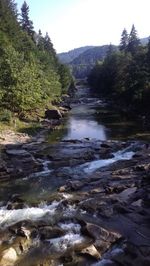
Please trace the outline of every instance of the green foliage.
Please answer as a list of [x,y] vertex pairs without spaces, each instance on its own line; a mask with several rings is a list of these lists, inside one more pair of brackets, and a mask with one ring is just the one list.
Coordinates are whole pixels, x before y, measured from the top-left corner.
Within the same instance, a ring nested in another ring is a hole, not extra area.
[[12,114],[10,110],[4,109],[2,110],[0,110],[0,122],[5,122],[10,123],[12,120]]
[[16,30],[18,30],[19,26],[18,22],[17,21],[17,14],[16,5],[13,0],[0,0],[0,30],[8,34],[14,41],[14,36],[16,36]]
[[128,34],[126,29],[124,27],[124,29],[121,36],[120,44],[119,49],[120,47],[120,51],[126,51],[128,46]]
[[29,7],[26,2],[25,0],[21,8],[21,20],[20,18],[21,25],[23,30],[27,32],[27,34],[33,38],[34,36],[34,30],[33,23],[29,18]]
[[60,63],[59,68],[60,81],[62,85],[62,93],[65,94],[67,92],[72,80],[72,79],[69,68],[66,66],[62,64],[61,65]]
[[22,15],[19,25],[15,1],[11,0],[0,0],[0,77],[0,107],[7,110],[17,113],[20,117],[21,114],[36,110],[38,108],[44,108],[49,105],[51,101],[61,97],[62,93],[66,92],[71,82],[71,78],[69,70],[58,61],[55,50],[48,34],[44,38],[40,30],[38,35],[34,33],[32,21],[29,18],[29,8],[25,1],[21,9]]
[[72,70],[72,72],[76,79],[77,78],[84,78],[88,75],[95,64],[96,62],[100,61],[102,62],[111,48],[112,51],[116,51],[117,50],[116,46],[112,45],[103,45],[105,46],[100,46],[91,48],[87,50],[74,59],[70,64],[70,66]]
[[[89,84],[102,95],[111,99],[115,100],[119,105],[124,106],[128,109],[131,110],[131,109],[137,112],[142,112],[144,113],[149,112],[150,92],[150,41],[147,46],[140,46],[136,31],[133,25],[129,36],[128,43],[126,38],[127,34],[124,29],[122,35],[120,47],[120,52],[115,52],[108,54],[104,61],[101,65],[97,64],[93,69],[90,74],[88,78]],[[125,41],[123,40],[125,36]]]
[[2,80],[2,86],[1,88],[3,93],[2,102],[4,107],[9,106],[10,110],[15,112],[19,112],[36,108],[36,104],[39,104],[41,97],[41,86],[40,81],[38,78],[38,70],[37,66],[34,61],[28,62],[24,61],[23,55],[16,51],[12,46],[8,46],[8,47],[4,49],[4,52],[2,68],[0,69]]
[[138,37],[137,36],[137,32],[134,25],[133,23],[130,34],[129,33],[128,43],[127,50],[129,53],[130,51],[133,56],[138,50],[139,44],[140,46],[140,41]]
[[59,60],[64,64],[66,64],[70,63],[81,54],[88,50],[95,47],[91,46],[85,46],[83,47],[77,48],[72,50],[68,52],[63,53],[59,53],[58,56]]

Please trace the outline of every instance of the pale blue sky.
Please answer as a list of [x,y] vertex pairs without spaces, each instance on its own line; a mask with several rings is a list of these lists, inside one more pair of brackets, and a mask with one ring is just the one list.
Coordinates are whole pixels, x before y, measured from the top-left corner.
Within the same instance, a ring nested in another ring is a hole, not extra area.
[[[149,13],[150,7],[150,0],[78,0],[26,0],[26,1],[30,8],[30,19],[33,21],[35,30],[41,29],[44,34],[48,32],[57,52],[64,52],[79,47],[87,45],[100,45],[112,43],[113,44],[119,44],[121,34],[124,27],[130,32],[132,24],[134,23],[140,38],[150,36],[150,17]],[[19,10],[24,0],[16,0]]]

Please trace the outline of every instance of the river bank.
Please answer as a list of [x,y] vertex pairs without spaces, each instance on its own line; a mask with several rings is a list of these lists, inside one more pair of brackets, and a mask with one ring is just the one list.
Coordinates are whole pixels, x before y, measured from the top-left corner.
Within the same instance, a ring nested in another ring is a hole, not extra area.
[[[0,191],[0,266],[19,266],[76,265],[125,266],[129,265],[146,266],[150,265],[150,237],[149,222],[150,216],[149,201],[150,184],[149,180],[150,164],[150,143],[143,140],[121,140],[101,139],[107,135],[101,134],[100,129],[105,134],[105,129],[99,125],[91,123],[91,116],[93,120],[93,108],[98,100],[82,97],[85,93],[81,90],[79,94],[81,102],[79,107],[78,98],[73,101],[73,113],[68,117],[69,129],[59,141],[51,142],[44,132],[31,139],[26,135],[21,136],[9,143],[3,143],[1,153],[0,180],[1,184]],[[75,138],[74,127],[79,123],[85,127],[85,131],[76,128],[78,139]],[[97,130],[97,139],[90,138],[91,134],[96,134],[93,130],[93,124]],[[86,102],[86,110],[82,113],[84,102]],[[85,113],[87,118],[85,121]]]

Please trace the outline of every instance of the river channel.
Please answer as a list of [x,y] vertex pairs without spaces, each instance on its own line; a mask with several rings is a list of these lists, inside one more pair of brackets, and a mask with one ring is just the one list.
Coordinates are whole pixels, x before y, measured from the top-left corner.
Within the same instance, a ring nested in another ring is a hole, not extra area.
[[77,90],[71,105],[72,109],[64,122],[62,129],[57,130],[49,136],[49,140],[72,139],[83,139],[85,138],[103,140],[116,140],[139,139],[145,139],[149,140],[150,138],[149,130],[145,127],[144,122],[140,118],[136,120],[129,114],[124,115],[119,113],[116,109],[111,107],[104,101],[99,99],[98,96],[93,94],[89,88],[80,86]]
[[[0,266],[48,266],[95,265],[104,266],[121,264],[113,264],[113,260],[119,250],[126,261],[126,254],[124,250],[127,241],[123,239],[130,239],[132,245],[136,245],[137,241],[142,245],[148,245],[149,239],[147,228],[147,221],[143,220],[142,212],[147,213],[147,207],[138,214],[137,218],[131,219],[140,205],[136,201],[142,197],[146,199],[147,184],[141,181],[142,175],[135,171],[142,159],[144,163],[149,161],[149,150],[143,141],[149,138],[149,134],[142,122],[127,118],[119,114],[96,96],[91,94],[90,89],[86,87],[78,87],[75,95],[71,102],[71,110],[68,115],[64,117],[62,125],[53,131],[47,133],[44,140],[37,139],[28,143],[12,145],[5,145],[2,156],[5,165],[1,168],[3,172],[0,189]],[[130,211],[126,210],[131,203],[135,204]],[[140,257],[141,265],[148,265],[143,263],[144,257]],[[136,194],[138,187],[143,186],[142,190]],[[139,234],[130,229],[135,226]],[[131,215],[124,218],[124,212]],[[139,224],[135,220],[141,219]],[[9,264],[10,256],[13,260]],[[145,224],[141,228],[140,223]],[[137,253],[135,257],[139,259]],[[124,266],[129,265],[125,262]]]
[[[91,146],[95,146],[100,145],[101,141],[116,141],[135,140],[138,136],[140,139],[149,138],[149,132],[143,127],[142,122],[136,121],[123,117],[111,108],[103,101],[91,93],[89,88],[80,86],[77,90],[71,104],[71,110],[64,120],[61,126],[46,135],[46,142],[40,144],[36,143],[26,144],[22,147],[25,148],[25,154],[20,154],[20,158],[16,153],[16,158],[12,158],[12,163],[18,170],[15,178],[13,173],[13,182],[6,181],[0,188],[0,200],[9,199],[10,196],[14,194],[20,194],[28,203],[36,202],[40,203],[41,201],[46,200],[50,193],[57,191],[58,187],[64,184],[66,180],[75,176],[75,178],[88,172],[93,171],[99,168],[112,163],[118,160],[130,157],[131,148],[129,146],[129,155],[127,149],[127,157],[124,154],[124,149],[116,150],[117,154],[115,153],[113,158],[100,158],[99,154]],[[23,178],[16,178],[19,171],[28,172]],[[40,165],[40,172],[32,168],[32,162],[34,165],[34,162]],[[23,165],[26,170],[20,170],[22,164],[17,161],[23,157]],[[31,172],[28,163],[31,164]],[[82,153],[82,149],[86,153]],[[68,161],[68,157],[70,157],[70,161]],[[87,153],[92,154],[91,156]]]

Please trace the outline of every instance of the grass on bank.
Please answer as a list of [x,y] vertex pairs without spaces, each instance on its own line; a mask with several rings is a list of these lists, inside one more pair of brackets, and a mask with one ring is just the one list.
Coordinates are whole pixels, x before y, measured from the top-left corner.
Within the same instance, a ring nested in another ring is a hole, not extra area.
[[41,129],[41,125],[39,121],[38,122],[39,113],[41,117],[43,115],[42,111],[39,111],[38,116],[33,113],[29,115],[29,113],[24,119],[20,119],[12,114],[13,113],[6,109],[2,109],[4,110],[0,110],[0,132],[8,130],[12,130],[12,131],[21,133],[25,133],[32,136],[33,135],[34,135]]

